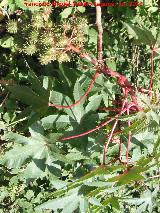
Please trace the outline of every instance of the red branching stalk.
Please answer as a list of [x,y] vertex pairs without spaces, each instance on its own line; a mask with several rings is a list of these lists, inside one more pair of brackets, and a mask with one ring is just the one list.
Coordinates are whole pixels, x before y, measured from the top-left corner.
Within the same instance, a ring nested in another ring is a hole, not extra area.
[[[110,69],[106,66],[103,64],[102,64],[99,70],[103,73],[108,76],[115,77],[117,78],[118,83],[120,87],[124,89],[125,93],[125,96],[129,94],[131,95],[132,100],[135,104],[137,107],[138,109],[138,105],[136,96],[134,91],[131,85],[125,76],[120,74],[117,72]],[[97,59],[95,59],[91,58],[88,54],[84,53],[83,52],[82,54],[80,49],[76,47],[71,44],[66,48],[66,51],[72,51],[80,55],[80,57],[85,59],[89,61],[91,63],[98,68],[98,63]]]
[[150,82],[148,95],[150,96],[151,95],[151,91],[153,86],[153,81],[154,67],[154,48],[152,45],[151,50],[151,67],[150,78]]
[[[97,54],[98,64],[100,64],[100,66],[103,62],[103,50],[102,46],[103,42],[103,30],[101,17],[102,13],[101,10],[101,6],[96,6],[96,23],[98,32],[97,45]],[[100,0],[96,0],[96,5],[100,5]]]
[[82,99],[86,97],[90,91],[96,79],[99,74],[100,73],[96,72],[93,77],[91,82],[90,83],[84,95],[82,96],[80,96],[82,97],[73,104],[68,106],[58,105],[51,103],[48,104],[48,106],[52,106],[58,108],[71,108],[79,104],[82,100]]
[[[92,129],[87,131],[80,134],[70,136],[61,138],[61,141],[64,141],[81,137],[89,134],[97,130],[98,130],[113,121],[114,121],[114,123],[111,130],[107,140],[105,144],[104,143],[103,156],[103,163],[105,166],[106,162],[106,155],[109,144],[112,140],[114,135],[116,135],[115,130],[115,129],[117,125],[119,116],[126,112],[127,110],[127,115],[129,115],[129,110],[137,111],[137,109],[140,110],[140,108],[138,105],[136,96],[134,90],[129,82],[125,76],[120,74],[117,72],[110,69],[105,65],[103,63],[103,30],[101,16],[102,15],[100,6],[96,6],[96,21],[98,33],[97,42],[97,59],[91,58],[87,53],[83,53],[80,48],[76,47],[70,43],[68,45],[65,50],[66,51],[72,51],[78,54],[79,54],[80,57],[85,59],[95,66],[97,72],[93,78],[85,94],[77,101],[73,104],[69,106],[62,106],[53,104],[49,104],[49,106],[53,106],[59,108],[70,108],[78,104],[79,104],[82,99],[82,98],[86,97],[90,90],[99,72],[103,73],[107,76],[113,77],[117,78],[118,85],[121,87],[125,99],[123,103],[124,104],[120,103],[121,107],[117,108],[105,108],[103,109],[118,112],[114,117],[104,122]],[[128,159],[129,149],[131,142],[131,131],[130,133],[129,131],[127,148],[126,155],[127,165],[128,163]],[[122,142],[120,139],[119,148],[119,159],[121,162],[121,154]],[[129,94],[131,97],[132,101],[129,106],[127,99],[128,97]],[[96,4],[99,5],[100,1],[101,0],[96,0]],[[128,126],[132,125],[131,124],[129,120],[128,122]],[[150,83],[151,89],[152,87],[152,80]],[[152,74],[150,75],[153,75],[153,71],[152,69]],[[120,128],[120,132],[122,132],[121,130]],[[153,59],[152,62],[153,64]],[[153,70],[153,65],[152,68]]]

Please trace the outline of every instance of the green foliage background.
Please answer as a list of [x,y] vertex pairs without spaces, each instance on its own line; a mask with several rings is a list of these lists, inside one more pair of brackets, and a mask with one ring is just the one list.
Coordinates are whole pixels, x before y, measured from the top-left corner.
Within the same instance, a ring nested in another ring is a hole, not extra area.
[[[137,92],[138,103],[146,109],[129,117],[121,115],[120,120],[124,123],[122,136],[123,142],[123,157],[125,154],[128,132],[132,130],[132,145],[129,155],[132,163],[128,173],[123,173],[127,166],[116,162],[102,167],[103,146],[106,139],[106,135],[111,129],[110,125],[93,133],[80,138],[62,142],[59,138],[81,133],[91,129],[99,124],[108,116],[114,116],[109,112],[100,112],[98,108],[113,106],[110,100],[121,93],[115,79],[100,74],[87,98],[78,105],[71,109],[58,109],[48,106],[49,101],[61,105],[70,105],[79,99],[84,93],[90,82],[95,69],[91,64],[74,54],[66,54],[63,50],[73,30],[75,38],[74,44],[82,48],[92,56],[96,58],[97,32],[95,21],[95,8],[75,7],[53,8],[48,19],[49,8],[43,10],[38,7],[27,8],[18,0],[10,0],[5,4],[1,4],[2,14],[0,24],[0,95],[0,129],[1,133],[0,144],[0,212],[22,212],[26,213],[41,212],[85,213],[90,212],[160,212],[159,178],[160,174],[159,162],[160,154],[159,150],[160,134],[159,124],[160,118],[159,107],[160,63],[159,65],[160,35],[159,30],[160,26],[159,1],[143,1],[144,6],[134,7],[103,7],[103,28],[104,62],[112,69],[126,76],[135,87],[148,88],[151,65],[150,58],[150,46],[154,45],[156,49],[154,60],[155,71],[153,80],[154,84],[154,92],[151,99],[146,95]],[[107,162],[117,157],[118,152],[118,144],[111,142],[107,155]],[[126,124],[128,119],[133,122],[129,129]],[[63,49],[54,53],[55,47]],[[18,9],[23,10],[21,14],[15,13]],[[67,26],[68,34],[63,35]]]

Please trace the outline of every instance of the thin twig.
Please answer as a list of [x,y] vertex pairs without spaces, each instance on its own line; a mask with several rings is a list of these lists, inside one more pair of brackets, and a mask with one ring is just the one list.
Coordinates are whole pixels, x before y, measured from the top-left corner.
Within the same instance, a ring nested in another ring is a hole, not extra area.
[[0,105],[0,107],[2,107],[6,101],[8,97],[9,93],[8,92],[4,99]]

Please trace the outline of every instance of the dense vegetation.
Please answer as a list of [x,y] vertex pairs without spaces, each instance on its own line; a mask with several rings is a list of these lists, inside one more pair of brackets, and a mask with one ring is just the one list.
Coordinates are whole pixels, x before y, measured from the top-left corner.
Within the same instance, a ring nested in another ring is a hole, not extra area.
[[[116,5],[108,7],[80,6],[60,7],[48,6],[44,7],[36,6],[28,6],[19,0],[3,0],[0,5],[0,116],[0,212],[21,212],[25,213],[40,212],[82,213],[93,212],[117,212],[132,213],[151,212],[156,213],[160,212],[160,195],[159,191],[160,171],[160,96],[159,92],[160,82],[160,26],[159,1],[153,0],[138,1],[138,5],[125,0],[125,5],[118,5],[123,1],[109,1]],[[88,4],[95,1],[87,0]]]

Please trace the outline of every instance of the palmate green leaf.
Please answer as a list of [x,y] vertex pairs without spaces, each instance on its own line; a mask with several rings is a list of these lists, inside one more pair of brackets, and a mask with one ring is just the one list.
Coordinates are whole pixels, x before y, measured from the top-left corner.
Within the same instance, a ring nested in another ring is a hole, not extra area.
[[39,79],[31,69],[28,71],[28,79],[30,83],[31,81],[31,88],[40,96],[44,96],[48,95],[49,96],[49,94],[47,94],[47,92],[43,86]]
[[17,143],[24,144],[29,144],[30,143],[30,139],[24,136],[23,136],[16,133],[10,132],[8,133],[3,136],[3,140],[10,141]]
[[32,146],[24,146],[26,147],[18,146],[14,146],[14,148],[7,152],[2,158],[2,163],[8,167],[9,168],[20,168],[26,160],[32,156],[33,155],[33,151],[34,147]]
[[26,179],[32,179],[41,178],[45,176],[46,175],[45,171],[46,167],[45,162],[44,160],[34,160],[30,162],[25,169],[23,173],[22,175],[21,173],[21,177],[25,178]]
[[[72,103],[71,99],[67,96],[66,96],[59,92],[53,91],[51,91],[50,94],[50,102],[56,105],[60,105],[67,106],[71,105]],[[70,111],[72,110],[68,109],[64,109],[64,110],[67,114],[71,114],[72,116],[72,113]],[[61,110],[63,110],[62,108]]]
[[[69,97],[64,95],[61,93],[55,91],[51,91],[50,96],[50,102],[60,106],[69,106],[73,104],[73,103]],[[60,108],[57,109],[62,110],[63,110],[74,120],[78,123],[80,123],[80,121],[84,114],[84,109],[82,103],[83,105],[83,99],[82,102],[79,104],[71,108],[66,109]],[[75,101],[79,100],[80,98],[84,93],[81,88],[78,81],[77,81],[74,87],[74,93],[73,93]]]
[[156,40],[152,34],[152,32],[147,29],[143,27],[136,26],[129,23],[123,23],[125,27],[126,27],[129,34],[132,38],[135,38],[136,43],[140,45],[143,44],[150,45],[150,46],[155,44],[156,42]]
[[131,205],[133,205],[137,206],[136,211],[134,212],[138,213],[142,213],[146,210],[148,210],[149,213],[151,213],[153,209],[153,198],[151,192],[152,191],[147,191],[139,198],[134,198],[130,199],[132,198],[125,199],[125,202]]
[[53,200],[50,200],[36,207],[36,210],[41,209],[46,210],[44,209],[48,209],[55,210],[55,211],[59,209],[63,209],[62,213],[74,212],[77,208],[79,204],[79,196],[78,198],[77,193],[73,193],[73,194],[66,196],[62,198],[58,198]]
[[139,133],[134,135],[134,136],[138,141],[146,143],[153,143],[155,138],[155,136],[152,132],[144,131],[146,132]]
[[24,103],[28,105],[31,105],[35,111],[39,111],[37,112],[44,113],[48,108],[48,97],[46,96],[41,96],[41,97],[36,94],[33,90],[26,86],[15,85],[13,86],[7,86],[7,89],[18,99]]
[[[13,148],[6,152],[2,159],[3,166],[4,165],[5,165],[9,168],[19,168],[23,165],[24,165],[26,161],[29,162],[29,163],[26,168],[23,172],[23,177],[28,178],[37,178],[40,172],[42,177],[46,171],[52,171],[57,173],[57,170],[52,162],[56,162],[57,160],[61,161],[65,163],[70,163],[72,162],[59,152],[62,152],[59,148],[48,139],[39,133],[34,133],[33,135],[33,128],[32,131],[32,137],[28,138],[26,138],[23,136],[19,135],[15,133],[10,133],[5,137],[8,138],[12,141],[18,141],[18,143],[21,143],[25,145],[20,145],[18,146],[14,145]],[[34,170],[37,170],[37,174],[36,171],[34,174]]]

